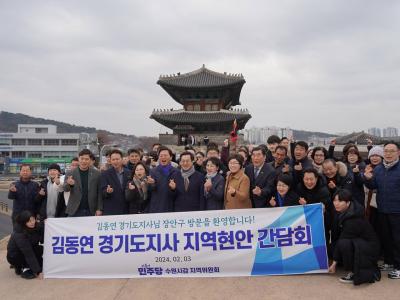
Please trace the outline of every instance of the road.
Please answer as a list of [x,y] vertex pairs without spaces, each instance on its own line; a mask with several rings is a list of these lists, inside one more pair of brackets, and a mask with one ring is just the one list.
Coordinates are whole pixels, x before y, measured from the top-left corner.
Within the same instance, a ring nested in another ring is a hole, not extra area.
[[0,240],[11,233],[12,232],[12,228],[11,217],[2,213],[0,213]]
[[[0,211],[0,239],[10,234],[12,230],[12,226],[11,219],[9,215],[5,214]],[[0,205],[3,204],[3,211],[4,209],[4,204],[8,205],[8,210],[11,210],[13,205],[12,201],[7,198],[8,196],[8,192],[6,191],[0,191]],[[1,211],[1,206],[0,209]]]

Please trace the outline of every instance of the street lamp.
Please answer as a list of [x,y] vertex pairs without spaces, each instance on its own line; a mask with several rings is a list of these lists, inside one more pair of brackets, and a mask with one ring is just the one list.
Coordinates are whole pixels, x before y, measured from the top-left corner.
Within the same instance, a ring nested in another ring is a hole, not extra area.
[[103,161],[103,152],[105,148],[115,147],[119,147],[121,145],[117,144],[106,144],[102,146],[100,150],[100,154],[99,152],[100,159],[102,164],[106,162]]

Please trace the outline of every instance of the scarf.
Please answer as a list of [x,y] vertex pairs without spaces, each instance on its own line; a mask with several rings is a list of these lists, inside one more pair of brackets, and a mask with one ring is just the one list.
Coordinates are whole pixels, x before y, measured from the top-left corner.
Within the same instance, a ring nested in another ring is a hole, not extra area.
[[319,174],[323,174],[323,170],[322,165],[320,165],[316,164],[313,160],[312,162],[312,166],[313,164],[314,169],[316,169]]
[[386,170],[387,169],[388,169],[392,167],[399,162],[399,159],[398,159],[394,161],[390,163],[389,163],[384,160],[383,159],[383,164]]
[[211,179],[215,177],[218,173],[219,172],[214,172],[216,173],[206,174],[206,179]]
[[189,183],[190,183],[189,177],[194,174],[195,170],[194,166],[192,166],[189,170],[185,170],[181,169],[181,173],[184,180],[185,191],[187,191],[189,187]]
[[[148,196],[148,186],[146,181],[146,177],[140,178],[136,176],[134,176],[132,181],[133,181],[143,201],[146,201]],[[144,183],[143,185],[141,184]]]
[[53,217],[55,217],[57,204],[58,196],[58,186],[54,183],[52,182],[51,178],[48,178],[47,189],[47,194],[46,213],[48,218]]
[[282,197],[277,191],[277,195],[276,199],[278,203],[279,207],[283,207],[284,202],[284,198],[286,195]]

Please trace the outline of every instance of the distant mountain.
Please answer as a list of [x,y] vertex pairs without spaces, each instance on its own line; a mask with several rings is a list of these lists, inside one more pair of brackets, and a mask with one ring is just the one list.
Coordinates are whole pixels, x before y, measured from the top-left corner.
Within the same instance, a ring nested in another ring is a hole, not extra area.
[[336,135],[327,133],[319,132],[308,131],[300,130],[293,130],[293,135],[296,141],[297,140],[302,140],[306,141],[310,139],[312,136],[316,136],[320,138],[332,138],[338,136]]
[[0,114],[0,132],[17,132],[18,124],[44,124],[57,125],[57,133],[79,133],[83,132],[92,133],[96,132],[96,128],[90,127],[77,126],[62,122],[40,118],[32,117],[24,114],[1,111]]
[[149,149],[152,143],[158,142],[158,138],[148,137],[141,137],[139,138],[134,135],[129,135],[117,133],[113,133],[105,130],[100,130],[93,127],[88,127],[73,125],[67,123],[46,119],[33,117],[24,114],[1,111],[0,114],[0,132],[17,132],[18,124],[44,124],[57,125],[57,133],[80,133],[82,132],[93,133],[97,132],[100,145],[109,144],[118,144],[123,149],[127,149],[133,147],[142,147],[145,149]]

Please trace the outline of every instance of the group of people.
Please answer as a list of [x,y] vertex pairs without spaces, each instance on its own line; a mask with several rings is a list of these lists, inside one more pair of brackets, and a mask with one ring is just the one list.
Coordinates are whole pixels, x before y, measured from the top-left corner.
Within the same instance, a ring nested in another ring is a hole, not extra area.
[[[380,280],[381,271],[389,271],[388,278],[400,279],[400,180],[399,145],[394,142],[389,142],[382,146],[370,146],[367,160],[363,159],[356,144],[350,142],[343,148],[342,157],[335,157],[334,143],[327,149],[319,146],[309,150],[309,145],[303,141],[291,142],[286,138],[270,136],[266,145],[249,147],[240,145],[235,153],[231,153],[228,140],[220,147],[214,143],[208,143],[206,152],[198,151],[189,146],[179,156],[163,145],[156,144],[147,155],[140,149],[130,149],[126,156],[118,149],[110,150],[107,162],[100,170],[95,167],[92,153],[86,149],[82,150],[62,177],[58,164],[49,165],[48,178],[39,184],[31,180],[30,165],[21,165],[20,180],[10,186],[9,198],[14,200],[13,218],[14,230],[8,246],[8,261],[23,278],[33,278],[41,274],[41,252],[38,245],[43,220],[52,217],[70,217],[210,210],[277,207],[322,203],[324,210],[325,233],[329,256],[332,261],[329,271],[334,273],[339,265],[349,272],[340,281],[357,284]],[[32,227],[32,219],[41,221]],[[384,261],[378,267],[378,261],[382,256]],[[27,243],[32,245],[28,251]]]

